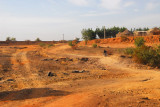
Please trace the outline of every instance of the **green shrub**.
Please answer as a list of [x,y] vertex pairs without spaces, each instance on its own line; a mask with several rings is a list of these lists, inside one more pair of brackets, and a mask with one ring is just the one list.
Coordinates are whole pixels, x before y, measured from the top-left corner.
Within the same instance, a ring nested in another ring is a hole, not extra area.
[[139,47],[135,48],[134,54],[133,55],[137,62],[144,64],[146,64],[150,66],[155,67],[157,66],[160,67],[160,63],[159,65],[160,59],[160,55],[156,50],[156,49],[151,48],[153,47],[141,46],[143,47]]
[[47,45],[44,43],[40,43],[39,46],[44,47]]
[[68,41],[68,45],[70,46],[74,46],[72,42],[73,41]]
[[55,45],[51,44],[48,44],[48,48],[53,47]]
[[93,48],[97,48],[97,44],[93,44],[92,46]]
[[126,48],[125,50],[125,54],[132,55],[133,55],[134,51],[134,48]]
[[145,42],[144,38],[142,37],[138,37],[136,38],[134,43],[136,47],[139,47],[144,46]]

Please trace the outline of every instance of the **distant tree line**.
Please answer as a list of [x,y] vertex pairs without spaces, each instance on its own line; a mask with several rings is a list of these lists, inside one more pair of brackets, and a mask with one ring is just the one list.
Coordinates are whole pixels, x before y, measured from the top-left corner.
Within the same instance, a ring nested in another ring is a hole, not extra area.
[[126,30],[126,28],[124,27],[114,27],[116,26],[109,28],[101,27],[103,28],[98,28],[98,27],[94,30],[90,29],[92,28],[84,29],[81,31],[82,35],[82,39],[87,40],[91,40],[96,39],[97,35],[100,39],[103,39],[104,37],[104,30],[105,32],[105,38],[108,38],[116,37],[116,33],[117,34],[120,32],[122,32]]

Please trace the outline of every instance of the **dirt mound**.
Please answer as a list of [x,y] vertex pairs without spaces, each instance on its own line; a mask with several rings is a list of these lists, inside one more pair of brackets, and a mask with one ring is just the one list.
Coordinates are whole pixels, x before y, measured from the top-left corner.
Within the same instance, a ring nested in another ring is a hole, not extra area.
[[[136,38],[140,36],[135,36],[133,37],[125,37],[125,39],[124,41],[123,37],[112,38],[104,39],[98,39],[87,41],[87,45],[98,44],[102,44],[115,43],[113,44],[118,43],[128,43],[133,44],[135,39]],[[140,37],[144,37],[144,38],[147,44],[148,43],[160,43],[160,35],[153,35],[151,36],[142,36]],[[77,45],[82,46],[86,44],[86,42],[84,41],[81,42]]]

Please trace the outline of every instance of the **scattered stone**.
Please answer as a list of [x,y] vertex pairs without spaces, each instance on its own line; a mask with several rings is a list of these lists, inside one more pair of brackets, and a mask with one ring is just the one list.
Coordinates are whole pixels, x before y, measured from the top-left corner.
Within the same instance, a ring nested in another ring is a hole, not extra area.
[[0,77],[0,82],[2,79],[2,77]]
[[55,61],[60,61],[57,59],[55,59]]
[[124,55],[120,55],[121,58],[126,58],[126,56]]
[[50,72],[49,71],[48,76],[52,77],[53,76],[58,76],[54,73]]
[[40,60],[42,61],[50,61],[54,59],[52,58],[46,58],[44,59]]
[[16,80],[12,79],[9,79],[6,81],[12,81],[12,82]]
[[149,81],[151,79],[143,79],[145,80],[141,80],[144,81]]
[[67,73],[62,73],[65,75],[70,75]]
[[101,68],[101,70],[108,70],[105,68]]
[[83,71],[75,70],[71,72],[74,73],[81,73],[88,72],[90,71],[81,70]]
[[81,71],[75,70],[73,71],[71,72],[73,73],[83,73]]
[[81,61],[87,62],[89,59],[90,58],[81,58]]
[[147,97],[141,99],[145,100],[151,100]]

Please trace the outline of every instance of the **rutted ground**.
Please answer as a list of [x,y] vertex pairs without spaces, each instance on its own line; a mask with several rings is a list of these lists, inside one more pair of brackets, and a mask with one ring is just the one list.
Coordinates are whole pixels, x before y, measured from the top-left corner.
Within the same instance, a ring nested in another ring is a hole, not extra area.
[[[160,75],[159,70],[155,69],[147,70],[146,67],[140,65],[140,69],[136,68],[137,64],[133,63],[130,57],[121,55],[114,54],[107,57],[103,57],[101,53],[104,48],[97,50],[95,53],[95,49],[88,48],[88,50],[78,50],[72,51],[69,46],[62,44],[64,45],[56,46],[50,49],[43,49],[36,47],[29,47],[26,49],[15,49],[15,51],[8,53],[12,57],[7,61],[12,64],[7,71],[2,71],[5,73],[1,73],[2,79],[0,81],[0,85],[2,90],[0,93],[0,106],[5,107],[29,107],[38,107],[42,106],[51,107],[73,107],[71,106],[80,107],[98,107],[111,106],[115,107],[120,106],[120,107],[137,106],[160,106],[160,86],[159,79]],[[74,70],[84,70],[87,72],[79,73],[73,73]],[[55,74],[53,77],[48,77],[48,72],[51,72]],[[6,81],[9,79],[13,79],[15,81]],[[88,60],[83,60],[83,58],[88,58]],[[86,51],[93,51],[90,53]]]

